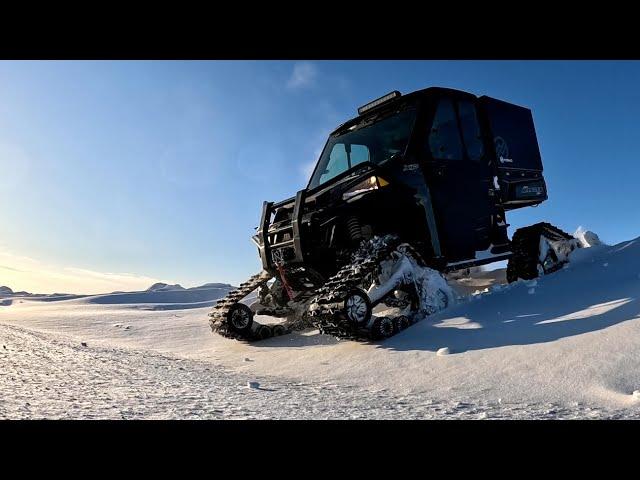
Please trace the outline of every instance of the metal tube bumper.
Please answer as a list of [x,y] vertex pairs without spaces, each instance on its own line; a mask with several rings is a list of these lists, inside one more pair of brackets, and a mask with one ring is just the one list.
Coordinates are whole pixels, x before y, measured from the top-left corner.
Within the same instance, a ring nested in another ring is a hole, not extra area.
[[303,262],[302,246],[301,245],[300,229],[301,221],[305,199],[306,190],[300,190],[296,195],[292,221],[293,233],[293,242],[295,258],[295,262]]
[[[302,190],[296,193],[293,212],[290,226],[281,226],[269,232],[271,224],[271,217],[275,209],[290,202],[289,200],[275,204],[272,202],[263,202],[260,224],[256,236],[253,237],[257,244],[259,251],[263,267],[266,270],[274,268],[272,253],[274,249],[289,247],[293,248],[294,254],[294,262],[299,263],[303,262],[302,242],[300,233],[305,200],[306,194],[306,190]],[[292,239],[270,244],[270,235],[283,232],[289,229],[292,231]]]

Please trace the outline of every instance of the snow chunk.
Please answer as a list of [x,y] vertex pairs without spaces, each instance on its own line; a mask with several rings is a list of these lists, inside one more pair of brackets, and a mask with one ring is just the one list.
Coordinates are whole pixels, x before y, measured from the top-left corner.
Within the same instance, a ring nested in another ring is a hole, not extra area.
[[587,248],[595,246],[604,245],[603,242],[599,239],[598,235],[591,231],[586,230],[580,225],[573,235],[574,237],[578,239],[580,243],[583,248]]
[[534,295],[536,291],[535,292],[535,288],[529,288],[528,293],[528,294],[533,295]]
[[640,402],[640,390],[634,390],[632,394],[632,399],[637,402]]
[[[382,262],[381,267],[382,271],[378,282],[372,284],[367,293],[372,302],[376,302],[401,283],[413,282],[421,299],[421,309],[423,314],[431,315],[454,304],[457,298],[454,291],[443,276],[436,270],[418,265],[417,261],[410,255],[405,255],[403,249],[405,245],[399,245],[395,257]],[[376,237],[372,241],[384,241],[384,238]]]
[[436,355],[441,356],[449,355],[450,353],[450,351],[448,347],[444,347],[437,350]]

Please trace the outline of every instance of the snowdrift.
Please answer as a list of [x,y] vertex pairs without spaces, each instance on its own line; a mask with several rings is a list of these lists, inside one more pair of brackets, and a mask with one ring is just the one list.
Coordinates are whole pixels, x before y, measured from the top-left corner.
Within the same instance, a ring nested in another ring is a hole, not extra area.
[[395,349],[435,349],[442,345],[447,345],[452,353],[513,345],[524,345],[549,342],[570,336],[597,331],[637,317],[640,313],[640,238],[611,247],[599,244],[589,248],[578,249],[570,254],[570,263],[559,272],[531,281],[520,281],[510,285],[497,285],[464,299],[461,303],[432,318],[432,322],[421,322],[412,329],[389,340],[385,345]]

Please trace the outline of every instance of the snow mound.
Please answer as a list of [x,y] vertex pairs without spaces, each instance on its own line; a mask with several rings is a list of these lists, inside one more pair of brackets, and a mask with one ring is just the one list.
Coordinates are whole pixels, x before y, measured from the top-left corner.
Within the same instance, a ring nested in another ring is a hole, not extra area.
[[573,235],[574,237],[578,239],[582,247],[587,248],[591,247],[605,245],[599,238],[597,234],[591,231],[585,229],[580,225]]

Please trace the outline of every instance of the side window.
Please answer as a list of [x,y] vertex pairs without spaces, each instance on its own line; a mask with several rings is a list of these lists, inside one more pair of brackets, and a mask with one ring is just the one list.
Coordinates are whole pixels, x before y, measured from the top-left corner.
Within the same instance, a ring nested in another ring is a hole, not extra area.
[[322,174],[320,178],[321,183],[328,181],[341,173],[347,169],[347,159],[345,145],[341,143],[334,145],[331,151],[328,163],[326,169]]
[[477,117],[475,105],[468,101],[462,101],[458,103],[459,115],[462,133],[468,157],[473,161],[478,161],[482,158],[484,151],[480,128]]
[[441,99],[437,108],[428,138],[429,145],[432,155],[435,159],[452,160],[460,160],[463,158],[462,149],[462,144],[456,118],[456,114],[451,99]]

